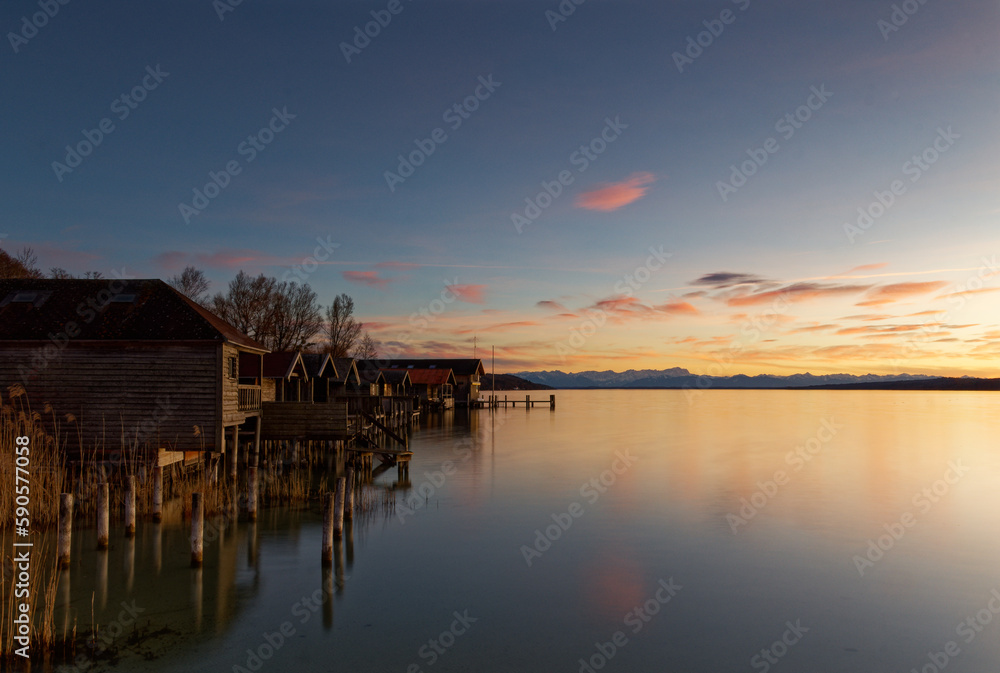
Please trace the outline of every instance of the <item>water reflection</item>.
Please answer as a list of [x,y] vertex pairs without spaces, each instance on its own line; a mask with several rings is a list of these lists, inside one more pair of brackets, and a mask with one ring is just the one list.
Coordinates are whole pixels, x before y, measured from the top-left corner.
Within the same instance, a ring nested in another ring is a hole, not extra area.
[[[268,662],[276,670],[408,670],[421,648],[448,626],[455,611],[468,610],[481,621],[441,656],[453,670],[580,671],[579,661],[621,629],[629,642],[606,670],[747,670],[754,655],[782,635],[786,621],[799,619],[814,630],[779,664],[788,670],[919,671],[930,647],[944,647],[960,621],[982,609],[1000,582],[999,454],[994,447],[1000,412],[991,394],[794,391],[706,391],[692,401],[681,391],[561,391],[558,410],[449,411],[428,418],[412,436],[412,477],[402,482],[396,470],[374,476],[375,488],[398,489],[398,502],[421,505],[383,518],[355,517],[335,544],[333,565],[324,569],[320,561],[321,514],[308,508],[262,508],[257,522],[222,522],[214,539],[206,537],[204,569],[189,569],[187,529],[176,507],[161,525],[141,523],[133,545],[112,533],[112,549],[97,553],[92,530],[74,534],[73,576],[60,576],[57,627],[88,624],[92,599],[100,621],[116,615],[123,600],[135,601],[150,632],[167,625],[151,662],[132,661],[122,670],[217,671],[245,665],[245,651],[290,620],[297,636]],[[1000,639],[991,631],[963,649],[948,671],[980,673],[1000,666]],[[908,511],[917,520],[862,577],[852,559]],[[683,588],[635,633],[625,624],[629,614],[672,578]],[[927,507],[917,507],[914,497],[941,480],[952,461],[965,461],[970,470]],[[315,594],[319,619],[300,621],[301,600]],[[526,564],[523,547],[537,544],[545,550]],[[611,470],[623,453],[634,458],[626,470]],[[735,514],[746,520],[734,528],[728,516]]]

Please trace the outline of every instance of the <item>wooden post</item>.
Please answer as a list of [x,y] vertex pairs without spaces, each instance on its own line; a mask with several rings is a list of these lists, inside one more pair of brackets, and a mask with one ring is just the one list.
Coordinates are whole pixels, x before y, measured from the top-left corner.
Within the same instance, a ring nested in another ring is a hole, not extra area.
[[152,514],[152,520],[159,523],[162,519],[163,487],[163,470],[161,466],[157,466],[153,468],[153,491]]
[[248,463],[251,467],[257,467],[259,458],[261,427],[262,417],[258,416],[255,423],[254,442],[252,456]]
[[322,563],[324,566],[331,565],[333,560],[334,522],[335,511],[334,513],[335,493],[328,493],[324,498],[324,511],[322,541]]
[[97,508],[97,549],[107,549],[109,542],[109,511],[110,507],[109,490],[109,486],[106,482],[99,485],[98,489]]
[[125,535],[127,538],[134,537],[136,529],[136,479],[134,475],[131,475],[126,478],[126,491],[124,508],[125,516]]
[[58,546],[57,551],[58,565],[60,569],[69,569],[71,558],[72,519],[73,513],[73,495],[69,493],[62,493],[60,496],[60,504],[58,522]]
[[334,506],[334,536],[336,540],[342,538],[343,530],[343,521],[346,483],[346,479],[342,477],[337,479]]
[[247,515],[249,521],[256,521],[257,515],[257,474],[258,468],[252,465],[248,470],[247,495]]
[[238,463],[238,456],[239,444],[238,435],[239,427],[234,425],[232,429],[232,438],[230,444],[227,448],[228,453],[227,453],[229,472],[230,476],[235,479],[237,475]]
[[192,496],[191,550],[191,566],[197,568],[202,566],[203,558],[204,511],[203,493],[195,492]]
[[525,400],[525,409],[528,410],[530,409],[530,395],[526,395]]
[[349,520],[353,520],[354,502],[355,476],[354,468],[349,468],[347,471],[344,513],[345,519]]
[[554,410],[556,406],[555,400],[555,396],[554,394],[550,394],[550,409]]

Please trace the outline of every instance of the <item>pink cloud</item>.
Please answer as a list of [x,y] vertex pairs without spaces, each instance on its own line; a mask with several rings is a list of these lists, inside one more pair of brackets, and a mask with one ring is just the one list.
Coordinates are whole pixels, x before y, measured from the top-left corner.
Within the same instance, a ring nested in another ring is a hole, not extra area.
[[779,289],[747,294],[738,294],[725,298],[726,303],[730,306],[746,306],[759,305],[779,300],[794,302],[862,292],[871,287],[866,285],[823,285],[815,283],[796,283]]
[[863,302],[858,302],[856,306],[877,306],[891,303],[917,295],[931,293],[946,287],[949,283],[942,281],[930,281],[926,282],[913,282],[892,284],[873,288],[868,294],[870,298]]
[[634,202],[645,196],[649,185],[657,179],[651,172],[635,173],[623,182],[607,184],[596,189],[579,194],[576,199],[576,206],[590,210],[609,211],[616,210]]
[[279,258],[258,251],[246,249],[225,249],[209,254],[198,254],[194,256],[197,264],[209,267],[238,268],[248,265],[265,265],[282,263]]
[[481,304],[485,302],[484,293],[487,285],[461,284],[456,285],[448,285],[447,288],[456,295],[459,300],[464,302],[471,303]]
[[850,274],[858,272],[879,270],[889,265],[886,261],[882,263],[876,263],[857,266],[853,268],[846,272],[846,274]]
[[662,313],[673,315],[675,314],[694,315],[700,314],[697,308],[687,302],[679,301],[674,302],[670,302],[654,307],[654,309]]
[[188,254],[177,251],[168,251],[154,256],[152,261],[158,266],[167,271],[174,271],[182,269]]
[[378,271],[346,271],[341,274],[348,281],[373,287],[380,289],[384,289],[392,280],[379,277]]

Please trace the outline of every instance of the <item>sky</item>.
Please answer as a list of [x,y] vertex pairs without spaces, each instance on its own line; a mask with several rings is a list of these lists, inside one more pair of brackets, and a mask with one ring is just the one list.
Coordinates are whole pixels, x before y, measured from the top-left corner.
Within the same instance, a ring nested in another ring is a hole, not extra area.
[[29,245],[42,266],[164,280],[194,264],[222,291],[239,270],[309,283],[324,304],[345,292],[386,356],[490,357],[495,347],[497,371],[686,368],[697,374],[893,373],[1000,376],[1000,160],[1000,4],[981,0],[811,3],[747,0],[704,2],[417,0],[336,3],[216,0],[160,3],[11,0],[0,7],[0,67],[2,160],[0,246],[12,253]]

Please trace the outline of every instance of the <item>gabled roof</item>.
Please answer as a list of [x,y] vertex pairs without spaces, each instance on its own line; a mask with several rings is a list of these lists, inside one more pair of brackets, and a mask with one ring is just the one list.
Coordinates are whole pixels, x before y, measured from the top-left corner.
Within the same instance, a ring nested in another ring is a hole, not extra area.
[[0,279],[0,341],[48,341],[51,335],[64,332],[75,341],[202,341],[227,342],[256,352],[266,352],[267,348],[158,279]]
[[338,379],[337,370],[332,358],[326,353],[303,353],[302,358],[308,374],[310,378],[325,378]]
[[358,372],[362,382],[372,384],[380,384],[385,382],[385,379],[381,371],[377,369],[359,369]]
[[[263,378],[280,379],[290,379],[293,374],[308,380],[309,376],[300,352],[289,352],[267,353],[263,354]],[[255,377],[260,375],[260,356],[249,354],[241,354],[239,364],[240,376]]]
[[416,368],[423,369],[434,369],[451,368],[456,376],[470,376],[478,372],[481,376],[485,374],[485,369],[481,359],[424,358],[420,359],[396,359],[380,361],[382,369]]
[[381,371],[387,384],[409,386],[411,382],[409,375],[409,370],[403,369],[382,369]]
[[349,383],[360,384],[360,377],[355,362],[354,358],[332,358],[337,374],[336,381],[339,383]]
[[454,385],[456,383],[453,371],[449,368],[420,369],[416,368],[409,368],[406,370],[413,385],[435,385],[450,384]]
[[294,374],[308,380],[308,375],[300,352],[296,351],[286,352],[268,353],[263,356],[263,367],[264,371],[263,375],[265,378],[286,379],[291,378]]

